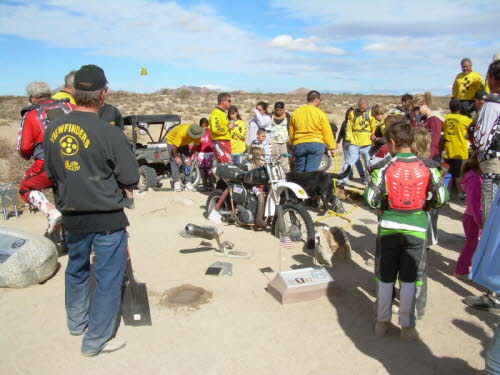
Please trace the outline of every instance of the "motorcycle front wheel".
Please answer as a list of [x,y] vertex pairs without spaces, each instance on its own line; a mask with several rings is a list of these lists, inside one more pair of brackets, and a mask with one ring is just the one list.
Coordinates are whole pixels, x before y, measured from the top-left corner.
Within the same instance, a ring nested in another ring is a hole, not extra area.
[[[282,208],[285,234],[284,235],[290,238],[292,242],[303,242],[308,249],[314,247],[314,240],[315,234],[313,221],[309,213],[305,207],[299,204],[287,202],[287,203],[282,204]],[[280,238],[280,230],[277,218],[275,215],[273,226],[273,232],[276,237]]]

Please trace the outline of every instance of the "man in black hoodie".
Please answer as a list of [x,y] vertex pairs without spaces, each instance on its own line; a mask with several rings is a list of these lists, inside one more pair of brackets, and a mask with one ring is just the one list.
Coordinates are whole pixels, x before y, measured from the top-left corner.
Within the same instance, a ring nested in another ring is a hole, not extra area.
[[[103,70],[95,65],[84,65],[75,74],[75,98],[77,105],[75,111],[52,122],[46,130],[44,144],[47,176],[55,182],[55,203],[62,216],[69,256],[65,277],[67,323],[70,334],[75,335],[84,334],[81,351],[84,356],[93,356],[103,352],[113,351],[125,347],[125,342],[112,339],[121,300],[121,290],[127,257],[127,234],[125,229],[129,224],[123,208],[126,204],[122,189],[133,188],[139,180],[138,166],[128,141],[120,129],[109,125],[97,115],[104,102],[107,91],[107,81]],[[92,248],[95,252],[94,268],[96,287],[90,309],[90,256]]]

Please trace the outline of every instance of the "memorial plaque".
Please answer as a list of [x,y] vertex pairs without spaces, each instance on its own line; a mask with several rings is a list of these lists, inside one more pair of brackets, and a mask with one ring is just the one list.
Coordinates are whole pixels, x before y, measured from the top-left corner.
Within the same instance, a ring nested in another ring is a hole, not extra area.
[[279,272],[273,280],[268,283],[268,292],[276,298],[280,303],[284,304],[312,300],[323,296],[327,296],[329,289],[333,287],[333,279],[324,267],[312,267]]

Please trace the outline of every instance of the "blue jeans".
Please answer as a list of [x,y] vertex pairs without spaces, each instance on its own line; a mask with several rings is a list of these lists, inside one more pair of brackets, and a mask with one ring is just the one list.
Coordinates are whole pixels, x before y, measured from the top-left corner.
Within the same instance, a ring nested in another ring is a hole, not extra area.
[[[108,233],[81,233],[66,231],[66,240],[69,254],[69,258],[65,276],[65,301],[67,317],[67,325],[70,333],[79,334],[88,328],[84,336],[81,349],[84,354],[97,354],[112,337],[116,326],[121,300],[121,291],[127,257],[127,246],[128,240],[125,228]],[[94,292],[90,310],[90,258],[92,247],[95,253],[94,264],[94,272],[96,280],[96,288]]]
[[324,143],[310,142],[298,144],[294,148],[294,152],[296,167],[296,172],[312,172],[317,171],[321,163],[322,157],[325,151],[326,147]]
[[[358,160],[355,164],[357,170],[360,177],[363,178],[365,177],[365,172],[363,168],[363,165],[360,158]],[[348,156],[349,151],[348,151],[350,144],[349,142],[342,142],[342,144],[344,155],[344,160],[347,161],[348,160]],[[349,175],[349,179],[353,179],[353,171],[351,168],[351,171]],[[343,169],[344,171],[347,166],[347,162],[345,162],[344,169]]]
[[[345,166],[349,165],[352,168],[361,158],[363,161],[363,165],[366,167],[368,164],[370,157],[369,152],[372,145],[362,146],[358,146],[350,144],[346,155],[346,159]],[[346,183],[350,179],[347,177],[339,181],[342,183]]]
[[488,348],[486,355],[486,373],[489,375],[496,375],[500,374],[500,321],[496,329],[495,334]]

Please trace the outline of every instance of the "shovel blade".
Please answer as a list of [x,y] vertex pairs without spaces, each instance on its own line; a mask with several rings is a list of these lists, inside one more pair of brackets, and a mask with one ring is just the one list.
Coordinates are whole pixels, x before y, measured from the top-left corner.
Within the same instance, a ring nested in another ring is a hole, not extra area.
[[133,284],[129,282],[124,287],[121,310],[124,324],[130,326],[152,326],[151,316],[146,284],[142,283],[137,283]]

